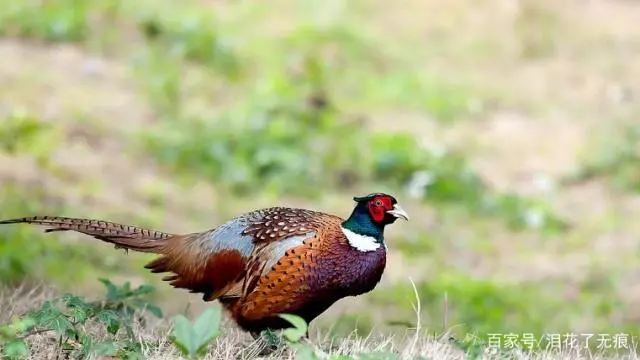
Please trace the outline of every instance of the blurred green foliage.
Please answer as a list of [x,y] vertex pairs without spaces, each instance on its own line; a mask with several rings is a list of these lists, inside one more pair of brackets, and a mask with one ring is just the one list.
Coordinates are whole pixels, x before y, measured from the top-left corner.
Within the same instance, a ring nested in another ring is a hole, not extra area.
[[565,186],[586,182],[601,177],[611,184],[614,189],[621,192],[628,191],[636,193],[640,191],[640,127],[634,121],[627,122],[621,129],[614,129],[604,132],[605,136],[601,136],[595,139],[595,146],[585,154],[585,160],[582,167],[575,169],[561,181]]
[[[0,279],[5,283],[18,283],[23,280],[54,280],[69,284],[82,280],[88,274],[93,274],[96,269],[111,271],[127,271],[120,266],[115,266],[109,259],[98,252],[89,244],[81,243],[65,243],[40,233],[42,229],[19,226],[4,225],[0,234]],[[45,122],[29,113],[21,110],[16,110],[0,120],[0,155],[18,156],[31,160],[45,173],[64,176],[64,170],[55,165],[50,159],[63,141],[64,131],[55,121]],[[19,175],[29,166],[24,164],[25,169],[14,168],[12,172],[4,172],[4,178],[0,179],[0,219],[5,219],[29,216],[37,214],[63,214],[68,208],[61,190],[37,177],[26,177]],[[80,184],[75,184],[77,192],[81,190]]]
[[59,42],[76,42],[85,40],[90,27],[90,3],[86,1],[66,0],[57,0],[55,1],[24,1],[5,3],[0,11],[0,31],[3,35],[39,38],[43,40]]
[[[568,333],[576,330],[576,323],[585,317],[591,318],[589,329],[579,329],[596,334],[633,333],[633,323],[622,324],[617,321],[622,304],[614,295],[615,279],[605,279],[595,273],[578,286],[579,297],[571,300],[572,306],[568,307],[562,291],[562,283],[557,281],[541,281],[512,284],[502,282],[498,279],[478,278],[453,271],[448,271],[435,274],[428,280],[416,284],[418,299],[413,296],[414,292],[410,284],[399,284],[388,291],[375,293],[374,300],[383,306],[404,306],[406,312],[390,323],[405,324],[410,327],[415,326],[415,302],[419,300],[422,306],[421,318],[424,324],[428,324],[429,331],[439,334],[447,331],[456,338],[462,339],[473,333],[481,340],[487,341],[490,334],[532,334],[539,340],[552,333]],[[594,349],[597,344],[593,342]]]
[[151,12],[140,15],[138,21],[139,29],[151,46],[157,44],[162,48],[169,51],[169,55],[218,67],[222,73],[231,77],[235,76],[239,66],[237,58],[216,27],[216,19],[211,12],[200,12],[190,11],[181,16],[171,13]]
[[154,131],[141,134],[146,144],[161,161],[169,164],[176,171],[204,176],[223,186],[227,186],[238,194],[256,193],[266,191],[281,194],[288,193],[303,196],[313,196],[323,193],[328,188],[348,189],[358,183],[375,183],[407,189],[411,194],[437,205],[455,204],[474,215],[495,215],[505,219],[512,228],[530,228],[553,232],[566,230],[567,224],[556,217],[543,200],[523,198],[512,194],[500,194],[491,190],[468,165],[460,152],[431,150],[420,146],[412,136],[401,134],[373,133],[363,130],[359,124],[342,119],[331,109],[317,109],[300,97],[301,92],[273,91],[215,118],[168,120]]
[[13,155],[27,154],[33,157],[36,162],[41,166],[46,168],[50,166],[49,157],[61,140],[61,129],[53,124],[43,122],[33,115],[23,111],[15,111],[2,120],[2,125],[0,128],[0,150],[5,153]]
[[[7,227],[0,234],[0,278],[7,282],[17,281],[29,276],[37,277],[47,275],[62,278],[68,276],[74,278],[74,274],[80,274],[72,267],[79,264],[68,263],[69,268],[60,266],[60,259],[70,259],[65,254],[76,251],[82,253],[85,249],[80,247],[69,249],[57,242],[49,242],[40,237],[31,238],[33,230],[20,227]],[[30,156],[41,166],[45,168],[51,167],[48,161],[50,154],[57,148],[59,136],[54,125],[43,123],[27,113],[16,112],[1,120],[0,130],[0,148],[3,153],[14,155]],[[25,184],[20,184],[18,179],[6,179],[0,188],[0,218],[17,217],[32,213],[55,210],[60,211],[62,204],[40,184],[31,184],[27,200],[23,191]]]
[[[38,282],[43,281],[54,281],[64,284],[73,284],[85,279],[86,275],[94,274],[98,271],[115,272],[126,272],[130,267],[124,267],[113,264],[110,260],[88,243],[65,243],[53,237],[43,235],[40,229],[29,227],[4,225],[0,234],[0,278],[3,283],[19,283],[25,280]],[[40,214],[59,214],[64,213],[65,206],[60,197],[55,196],[54,192],[41,185],[35,184],[14,183],[3,181],[0,191],[0,218],[5,219]]]
[[357,128],[350,124],[339,121],[327,111],[315,109],[294,98],[299,96],[294,92],[282,92],[276,97],[247,102],[253,105],[231,110],[216,118],[194,119],[179,119],[168,121],[155,131],[143,134],[146,144],[159,159],[179,171],[205,176],[217,184],[226,185],[239,193],[245,193],[268,190],[280,193],[294,193],[300,195],[314,195],[328,188],[352,184],[362,178],[370,151],[362,148],[367,145]]

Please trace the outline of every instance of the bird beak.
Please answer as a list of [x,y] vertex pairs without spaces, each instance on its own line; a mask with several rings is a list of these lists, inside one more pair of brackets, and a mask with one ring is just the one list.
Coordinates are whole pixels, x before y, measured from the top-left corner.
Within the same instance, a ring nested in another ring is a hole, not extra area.
[[407,213],[397,204],[395,204],[393,209],[392,210],[388,210],[387,213],[392,215],[396,217],[397,218],[402,218],[407,221],[409,221],[409,217]]

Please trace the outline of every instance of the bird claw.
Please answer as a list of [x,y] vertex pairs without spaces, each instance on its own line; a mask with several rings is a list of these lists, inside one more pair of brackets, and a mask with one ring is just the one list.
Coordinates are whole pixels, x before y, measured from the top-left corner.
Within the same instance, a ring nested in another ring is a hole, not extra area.
[[261,338],[264,339],[268,347],[274,349],[274,350],[284,345],[285,344],[282,338],[282,336],[280,336],[274,331],[270,329],[266,329],[261,332]]
[[260,332],[250,332],[253,338],[260,343],[261,350],[259,355],[264,356],[271,354],[276,351],[284,347],[286,344],[282,338],[283,337],[271,329],[267,329]]

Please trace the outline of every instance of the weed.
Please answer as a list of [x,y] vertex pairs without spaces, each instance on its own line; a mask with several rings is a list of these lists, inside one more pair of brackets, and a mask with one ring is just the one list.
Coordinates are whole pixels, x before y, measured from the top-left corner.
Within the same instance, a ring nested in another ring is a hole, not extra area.
[[[51,332],[57,336],[57,352],[67,353],[75,358],[85,358],[91,356],[118,356],[122,358],[139,358],[141,348],[132,327],[138,312],[146,310],[158,317],[163,317],[160,309],[144,300],[143,296],[155,292],[154,288],[144,285],[134,289],[127,283],[120,287],[105,279],[100,279],[107,289],[105,301],[89,301],[77,295],[65,294],[58,298],[47,301],[38,309],[27,314],[0,328],[0,345],[3,349],[4,355],[10,358],[23,358],[29,354],[28,338],[34,335]],[[87,331],[88,327],[101,328],[107,333],[107,337],[96,342],[94,334]]]
[[596,139],[596,145],[593,150],[586,154],[586,160],[581,166],[563,178],[560,182],[565,186],[582,183],[599,178],[603,178],[610,183],[612,188],[618,191],[640,192],[640,171],[638,167],[640,160],[640,153],[637,148],[640,143],[640,127],[632,123],[623,125],[620,129],[614,130],[614,134],[609,133]]
[[216,27],[217,21],[211,12],[194,11],[184,12],[182,17],[177,17],[173,14],[151,13],[146,14],[138,19],[138,26],[147,41],[160,44],[172,56],[177,56],[181,58],[215,66],[224,74],[230,78],[237,76],[239,69],[239,63],[232,47]]
[[5,35],[9,35],[25,37],[34,37],[53,42],[77,42],[85,40],[88,35],[90,20],[89,1],[63,0],[55,0],[53,1],[20,1],[9,4],[0,11],[0,32]]
[[33,157],[37,164],[45,168],[50,168],[49,158],[51,154],[59,145],[61,141],[61,133],[60,128],[50,123],[46,123],[40,120],[34,115],[24,111],[14,111],[5,118],[1,120],[3,125],[0,129],[0,151],[12,155],[23,154],[27,154]]
[[219,329],[221,316],[221,308],[218,306],[208,309],[196,319],[192,326],[183,315],[178,315],[174,320],[174,334],[170,339],[180,351],[184,355],[190,358],[194,358],[203,356],[207,353],[207,348],[211,341],[217,337],[220,333]]

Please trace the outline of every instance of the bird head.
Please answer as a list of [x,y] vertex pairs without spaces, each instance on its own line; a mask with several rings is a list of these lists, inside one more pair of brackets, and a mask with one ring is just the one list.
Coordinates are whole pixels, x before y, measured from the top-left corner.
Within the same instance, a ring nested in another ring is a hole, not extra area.
[[356,197],[352,198],[359,204],[355,208],[361,208],[361,211],[366,211],[373,222],[381,226],[394,223],[399,217],[407,221],[409,220],[409,216],[400,206],[397,201],[393,196],[383,193],[373,193],[362,197]]

